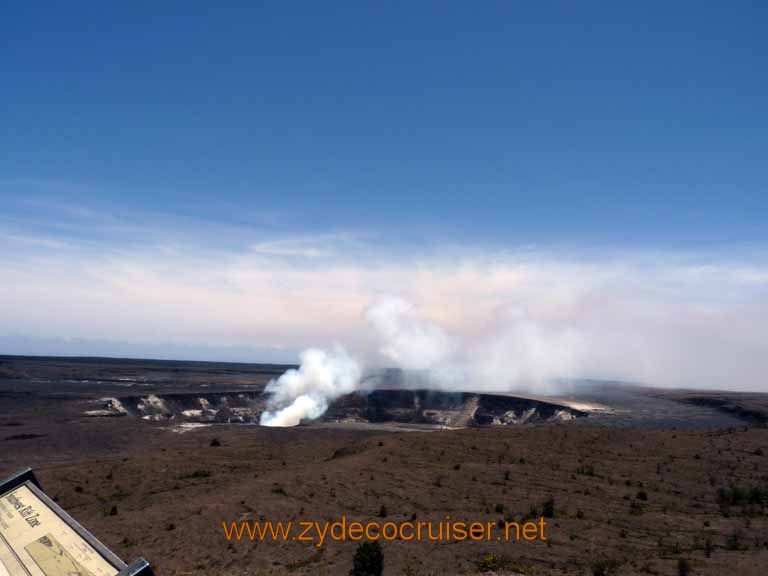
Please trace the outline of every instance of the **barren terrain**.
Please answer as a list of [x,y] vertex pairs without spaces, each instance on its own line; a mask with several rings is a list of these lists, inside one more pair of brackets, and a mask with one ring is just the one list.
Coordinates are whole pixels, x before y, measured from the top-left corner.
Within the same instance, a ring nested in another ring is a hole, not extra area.
[[691,574],[765,575],[768,564],[768,430],[747,419],[737,419],[714,408],[651,398],[667,411],[659,421],[638,416],[642,397],[632,396],[615,415],[596,415],[569,421],[438,430],[383,423],[328,422],[285,429],[217,423],[201,428],[180,428],[174,420],[84,416],[94,400],[153,392],[182,393],[197,390],[257,391],[284,367],[163,363],[2,359],[0,385],[0,476],[25,466],[34,467],[46,492],[126,561],[143,554],[161,575],[347,574],[357,543],[328,541],[320,549],[308,542],[227,542],[220,523],[243,520],[307,520],[390,521],[442,519],[501,522],[539,515],[551,497],[555,514],[548,521],[548,542],[382,542],[386,574],[477,574],[490,568],[499,574],[678,574],[679,559],[690,560]]

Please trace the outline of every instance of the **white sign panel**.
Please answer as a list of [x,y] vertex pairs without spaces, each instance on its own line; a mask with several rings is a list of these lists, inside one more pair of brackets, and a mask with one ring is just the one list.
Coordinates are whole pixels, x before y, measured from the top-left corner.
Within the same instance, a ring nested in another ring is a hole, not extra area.
[[118,570],[103,558],[97,551],[38,496],[28,484],[23,484],[0,496],[0,576],[117,576]]

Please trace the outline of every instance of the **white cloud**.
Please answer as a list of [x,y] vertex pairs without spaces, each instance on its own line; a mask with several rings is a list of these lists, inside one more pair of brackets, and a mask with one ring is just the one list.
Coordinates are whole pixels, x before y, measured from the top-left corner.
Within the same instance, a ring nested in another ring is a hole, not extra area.
[[[303,348],[340,342],[368,365],[386,364],[396,357],[405,365],[455,368],[454,361],[482,367],[469,375],[453,373],[472,380],[467,386],[499,389],[542,382],[561,376],[621,378],[661,385],[768,390],[768,265],[759,259],[736,262],[722,256],[629,253],[579,258],[540,253],[473,254],[466,249],[459,258],[441,254],[362,258],[363,246],[348,250],[338,243],[321,257],[296,262],[295,254],[306,255],[312,243],[305,238],[259,242],[260,250],[211,251],[195,247],[148,246],[130,251],[59,249],[40,244],[19,258],[7,238],[0,255],[0,335],[21,334],[39,337],[185,345]],[[365,313],[381,296],[394,293],[414,305],[396,314],[398,335],[390,350],[379,353]]]
[[338,256],[342,250],[358,246],[359,242],[354,236],[342,234],[320,234],[314,235],[298,236],[267,240],[255,243],[250,246],[250,251],[254,256],[272,257],[314,259],[328,258]]

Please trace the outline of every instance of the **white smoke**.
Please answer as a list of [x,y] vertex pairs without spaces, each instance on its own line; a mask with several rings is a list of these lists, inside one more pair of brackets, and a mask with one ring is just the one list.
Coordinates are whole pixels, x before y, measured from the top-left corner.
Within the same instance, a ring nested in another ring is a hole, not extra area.
[[[533,391],[541,393],[557,391],[560,379],[579,374],[584,354],[585,335],[567,318],[559,318],[551,313],[545,320],[540,313],[534,315],[528,307],[508,305],[499,307],[493,315],[494,319],[483,333],[465,339],[458,335],[452,335],[444,328],[419,316],[414,305],[401,298],[385,297],[368,309],[366,316],[377,338],[380,361],[406,371],[405,385],[424,386],[446,389],[480,391]],[[412,380],[407,371],[419,371]]]
[[359,363],[355,360],[341,347],[336,347],[332,352],[316,349],[307,349],[300,356],[301,364],[299,369],[290,369],[277,379],[270,382],[265,391],[272,394],[269,403],[271,410],[263,412],[259,420],[262,425],[282,427],[298,425],[302,420],[319,418],[327,409],[329,402],[358,388],[362,373]]
[[560,379],[570,377],[580,373],[584,347],[584,337],[578,329],[566,321],[543,322],[535,318],[526,308],[515,308],[499,311],[499,319],[488,334],[467,345],[465,354],[458,361],[463,368],[461,383],[447,382],[476,391],[523,391],[543,393],[557,392]]
[[380,343],[380,353],[398,367],[409,370],[421,370],[433,368],[445,362],[454,353],[454,345],[444,331],[435,324],[424,321],[416,315],[413,305],[402,298],[389,296],[381,299],[374,305],[368,309],[366,316]]
[[[577,373],[582,352],[583,335],[566,322],[542,322],[533,318],[525,308],[507,307],[498,311],[496,324],[488,334],[462,347],[441,327],[420,317],[413,305],[402,298],[388,296],[380,299],[366,311],[366,317],[375,339],[379,357],[390,366],[419,373],[415,385],[424,385],[425,377],[430,387],[479,391],[488,390],[534,390],[538,392],[552,392],[557,379]],[[320,417],[334,399],[360,388],[362,375],[361,362],[352,358],[343,348],[338,347],[332,352],[310,348],[301,354],[301,367],[297,370],[291,369],[267,386],[267,392],[271,393],[270,410],[261,415],[261,424],[268,426],[295,426],[302,421]]]
[[[330,352],[314,348],[306,350],[300,355],[301,364],[298,370],[290,369],[277,379],[270,382],[265,391],[270,394],[269,409],[261,415],[260,424],[267,426],[296,426],[303,420],[316,419],[324,413],[333,400],[360,388],[362,375],[361,362],[353,358],[341,346]],[[419,318],[410,302],[396,297],[384,297],[367,310],[366,317],[378,341],[380,354],[397,367],[408,370],[432,369],[447,361],[453,351],[453,346],[445,332],[437,326]]]

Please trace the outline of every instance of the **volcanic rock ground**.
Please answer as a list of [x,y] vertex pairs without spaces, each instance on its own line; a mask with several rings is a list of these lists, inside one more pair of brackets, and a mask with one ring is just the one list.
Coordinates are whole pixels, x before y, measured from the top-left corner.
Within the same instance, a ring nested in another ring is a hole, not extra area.
[[[499,559],[497,574],[592,574],[608,566],[606,574],[678,574],[678,558],[691,560],[691,574],[768,574],[768,430],[764,426],[765,396],[719,395],[716,400],[696,401],[707,394],[625,394],[612,387],[619,412],[565,422],[434,431],[326,423],[287,429],[271,429],[250,425],[219,424],[182,433],[175,422],[126,417],[95,418],[82,415],[95,399],[149,392],[180,393],[192,390],[257,390],[284,367],[79,360],[0,359],[0,476],[25,466],[34,467],[46,492],[126,561],[143,554],[161,575],[348,574],[356,543],[328,541],[319,549],[306,542],[227,542],[221,521],[258,520],[335,520],[345,514],[348,521],[461,520],[485,522],[525,517],[551,496],[556,515],[548,521],[548,542],[382,542],[386,574],[479,574],[479,561],[489,553]],[[594,390],[594,401],[612,397]],[[748,402],[748,414],[732,409]]]

